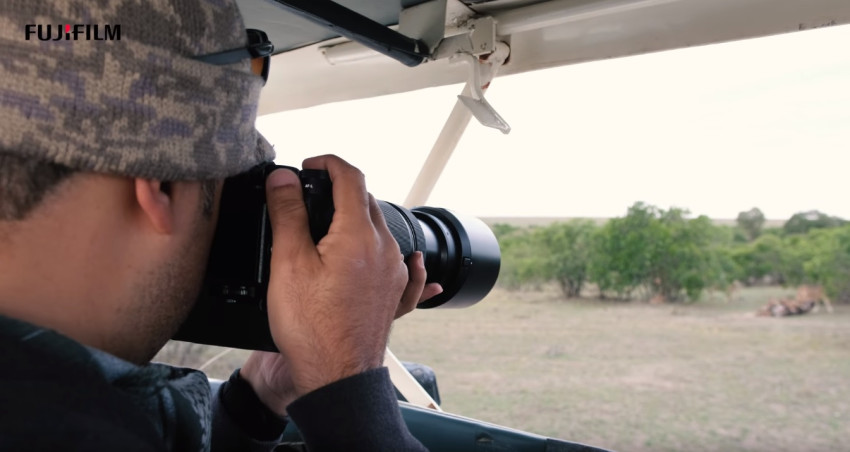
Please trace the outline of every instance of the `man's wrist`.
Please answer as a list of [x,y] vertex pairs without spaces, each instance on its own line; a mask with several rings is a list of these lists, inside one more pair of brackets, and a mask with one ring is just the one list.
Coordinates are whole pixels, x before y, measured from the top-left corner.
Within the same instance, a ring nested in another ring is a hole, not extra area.
[[233,420],[249,437],[263,441],[275,439],[281,435],[287,424],[287,420],[273,411],[261,400],[247,380],[241,377],[239,368],[233,372],[228,381],[223,384],[219,391],[221,402],[228,414]]
[[[260,402],[273,412],[282,417],[287,416],[286,410],[286,406],[294,400],[297,396],[290,380],[275,387],[267,380],[267,376],[262,373],[270,371],[264,367],[262,354],[255,352],[249,358],[238,372],[240,379],[249,385]],[[280,369],[275,369],[275,372],[280,371]]]
[[381,354],[381,358],[377,358],[373,359],[347,363],[341,359],[336,361],[326,366],[312,366],[308,368],[295,368],[292,373],[294,390],[297,397],[301,397],[314,391],[342,380],[383,367],[383,359]]

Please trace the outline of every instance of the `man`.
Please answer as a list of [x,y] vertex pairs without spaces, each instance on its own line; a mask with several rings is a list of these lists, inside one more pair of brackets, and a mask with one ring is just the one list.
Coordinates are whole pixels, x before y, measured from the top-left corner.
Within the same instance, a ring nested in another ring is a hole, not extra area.
[[[197,298],[214,229],[223,179],[272,158],[271,148],[253,127],[262,78],[253,73],[250,59],[213,65],[199,57],[246,46],[245,30],[235,4],[225,0],[66,2],[11,0],[0,5],[0,282],[0,450],[270,450],[290,418],[298,425],[310,450],[423,450],[403,424],[382,359],[391,322],[442,289],[426,284],[421,253],[404,263],[360,171],[338,158],[328,155],[303,161],[303,168],[328,170],[334,183],[335,214],[329,233],[317,246],[311,240],[297,175],[284,169],[271,174],[266,183],[274,241],[268,304],[271,332],[281,354],[255,353],[213,396],[202,373],[148,362],[175,332]],[[78,24],[120,24],[120,39],[86,40]]]

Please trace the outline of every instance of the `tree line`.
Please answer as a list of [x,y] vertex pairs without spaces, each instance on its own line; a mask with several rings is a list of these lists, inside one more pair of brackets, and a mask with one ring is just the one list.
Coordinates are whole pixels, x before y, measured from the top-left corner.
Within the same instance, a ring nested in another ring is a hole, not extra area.
[[521,228],[506,224],[497,224],[492,227],[502,248],[503,262],[499,283],[510,290],[554,281],[567,298],[577,297],[590,285],[594,286],[599,297],[612,299],[655,298],[670,302],[697,301],[706,290],[726,290],[734,284],[774,283],[783,285],[820,284],[833,301],[850,301],[850,225],[845,220],[816,211],[796,213],[780,227],[767,228],[763,213],[756,208],[739,214],[735,225],[717,225],[704,215],[692,219],[687,210],[676,208],[665,210],[642,202],[630,206],[625,216],[611,219],[601,224],[588,220],[574,220],[541,227]]

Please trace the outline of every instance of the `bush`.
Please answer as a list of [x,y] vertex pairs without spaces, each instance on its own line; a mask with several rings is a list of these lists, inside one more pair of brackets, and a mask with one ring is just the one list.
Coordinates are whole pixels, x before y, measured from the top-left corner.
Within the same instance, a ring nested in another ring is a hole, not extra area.
[[589,264],[592,251],[593,234],[596,228],[595,223],[588,221],[577,220],[566,223],[557,223],[536,232],[535,239],[539,243],[540,249],[544,253],[541,260],[541,275],[545,280],[557,282],[565,297],[570,298],[579,296],[584,285],[588,278]]
[[[623,217],[611,219],[600,227],[589,221],[575,221],[554,224],[544,228],[519,228],[503,224],[492,227],[502,247],[502,268],[499,285],[511,289],[556,282],[567,298],[579,296],[586,283],[596,283],[602,298],[611,294],[627,299],[638,293],[647,298],[656,297],[669,301],[697,300],[706,288],[725,289],[736,281],[750,283],[767,279],[783,285],[821,284],[831,299],[850,301],[850,225],[822,227],[814,224],[837,224],[842,220],[809,213],[786,229],[766,228],[753,241],[744,243],[740,240],[740,228],[714,225],[705,216],[690,219],[686,210],[674,208],[667,210],[636,202]],[[799,225],[806,221],[816,222],[805,226]]]
[[726,270],[714,267],[721,265],[732,267],[719,253],[714,241],[722,235],[706,216],[688,220],[687,211],[675,208],[666,211],[643,203],[637,203],[629,209],[626,217],[613,219],[606,223],[595,237],[590,270],[591,279],[599,285],[601,291],[614,291],[619,297],[630,298],[633,292],[640,289],[648,296],[659,296],[668,301],[696,300],[704,289],[727,277]]
[[833,229],[812,234],[811,241],[812,257],[803,264],[805,276],[808,280],[823,286],[827,296],[833,300],[841,302],[850,302],[850,226],[846,226],[839,229]]
[[497,233],[502,251],[503,263],[500,275],[500,284],[509,289],[516,289],[528,286],[535,286],[545,282],[556,281],[567,298],[578,297],[587,279],[588,267],[590,257],[592,234],[596,227],[591,221],[576,220],[568,223],[557,223],[544,228],[532,228],[520,230],[510,230],[501,227]]
[[543,281],[540,271],[539,261],[543,253],[539,246],[534,240],[533,235],[534,229],[523,229],[515,228],[511,230],[507,228],[494,229],[502,254],[502,263],[498,283],[509,290],[515,290],[530,284],[536,284]]

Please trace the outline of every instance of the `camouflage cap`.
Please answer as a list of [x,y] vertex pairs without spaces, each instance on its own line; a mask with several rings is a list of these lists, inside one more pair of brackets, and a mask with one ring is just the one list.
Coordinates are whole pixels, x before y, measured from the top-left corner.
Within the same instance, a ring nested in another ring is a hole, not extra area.
[[[107,1],[73,0],[55,1],[3,0],[0,4],[0,152],[41,159],[81,170],[167,180],[194,180],[228,177],[274,157],[273,149],[254,127],[262,79],[251,72],[249,60],[221,67],[198,61],[192,57],[246,46],[248,41],[242,19],[234,0],[113,0]],[[106,24],[111,26],[112,37],[106,34]]]

